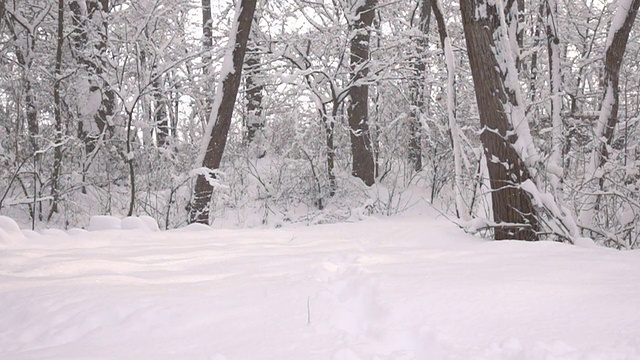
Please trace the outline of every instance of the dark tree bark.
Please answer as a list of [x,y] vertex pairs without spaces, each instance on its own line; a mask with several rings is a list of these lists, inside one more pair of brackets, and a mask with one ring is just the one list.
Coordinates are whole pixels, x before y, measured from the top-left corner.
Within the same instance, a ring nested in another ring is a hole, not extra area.
[[263,125],[262,117],[263,107],[262,103],[264,86],[259,79],[260,69],[259,49],[256,42],[257,31],[253,31],[253,39],[248,41],[253,44],[247,51],[245,68],[246,74],[245,82],[246,90],[245,94],[246,98],[246,117],[245,121],[246,129],[246,144],[252,144],[257,132],[262,129]]
[[[608,156],[607,145],[611,145],[613,140],[614,131],[618,121],[619,99],[619,90],[620,70],[628,41],[630,32],[632,28],[640,6],[640,0],[633,0],[624,22],[620,28],[614,34],[610,34],[611,41],[610,45],[606,49],[604,64],[605,69],[603,83],[603,87],[605,90],[603,98],[603,108],[601,111],[604,115],[600,119],[605,125],[602,135],[607,143],[597,140],[596,151],[600,158],[597,163],[597,167],[602,167],[607,160]],[[612,103],[607,99],[610,96],[614,97]],[[610,105],[609,109],[604,107]]]
[[49,221],[53,214],[58,211],[59,191],[59,181],[62,164],[62,144],[63,122],[61,112],[61,101],[60,88],[62,60],[62,51],[64,40],[64,0],[58,0],[57,19],[57,30],[55,68],[55,77],[53,86],[54,104],[55,134],[56,145],[54,152],[54,164],[51,182],[51,192],[53,200],[50,212],[48,218]]
[[520,73],[522,66],[520,55],[521,50],[524,44],[524,28],[523,26],[524,22],[525,0],[507,0],[504,9],[505,18],[507,26],[510,29],[509,34],[510,37],[514,37],[515,42],[514,45],[517,45],[517,49],[514,49],[514,56],[517,69]]
[[[35,104],[36,99],[33,90],[31,75],[32,71],[33,61],[32,57],[35,50],[35,45],[36,37],[25,24],[22,24],[11,15],[7,24],[14,41],[16,59],[22,70],[22,86],[25,95],[24,100],[25,110],[29,140],[31,147],[31,151],[34,155],[39,149],[37,139],[39,132],[39,125],[37,117],[37,112]],[[16,23],[24,27],[26,32],[25,41],[25,46],[23,47],[18,44],[18,32],[15,27]]]
[[164,84],[163,77],[154,75],[155,79],[152,84],[154,91],[153,97],[154,101],[154,124],[156,129],[157,147],[164,147],[167,145],[169,137],[169,115],[167,109],[167,99],[164,94],[166,93],[163,84]]
[[211,4],[211,0],[202,0],[202,14],[203,36],[202,40],[203,52],[202,62],[203,68],[204,82],[203,87],[204,95],[202,112],[200,116],[202,121],[205,126],[210,117],[213,100],[213,83],[209,76],[212,59],[213,38]]
[[563,168],[562,150],[565,143],[564,128],[564,124],[561,117],[562,103],[561,86],[562,88],[560,40],[556,23],[558,15],[558,9],[556,0],[546,0],[546,26],[549,74],[549,80],[551,100],[550,104],[552,124],[553,130],[551,136],[551,151],[549,159],[549,164],[557,169],[548,173],[555,193],[562,193],[562,188],[563,178],[559,174],[564,172],[556,170]]
[[[101,103],[93,118],[99,133],[92,133],[84,127],[82,122],[78,122],[78,135],[85,143],[88,152],[93,150],[96,140],[108,129],[108,116],[115,114],[115,94],[106,81],[102,79],[104,72],[103,64],[108,44],[108,28],[107,15],[110,10],[109,5],[109,0],[86,0],[86,12],[83,12],[83,8],[76,0],[72,0],[69,5],[72,12],[72,21],[74,28],[72,38],[78,61],[92,81],[89,91],[93,93],[99,92],[101,97]],[[89,34],[97,32],[98,39],[90,39]],[[90,26],[94,25],[97,17],[99,21],[98,26],[91,31]],[[94,43],[93,48],[86,47],[90,43]]]
[[425,52],[428,50],[428,42],[427,38],[430,24],[432,4],[430,0],[419,0],[419,7],[420,9],[418,26],[420,30],[420,35],[416,38],[417,56],[414,62],[414,78],[411,84],[411,96],[412,106],[410,112],[409,130],[410,132],[408,153],[409,159],[415,171],[419,171],[423,168],[422,157],[422,126],[420,118],[424,111],[425,103],[426,56]]
[[492,192],[492,205],[494,220],[497,224],[494,235],[496,240],[506,239],[529,240],[537,240],[538,223],[535,210],[530,196],[519,186],[525,181],[530,179],[530,175],[514,146],[517,138],[505,107],[514,101],[512,91],[505,84],[508,75],[497,61],[497,56],[504,57],[508,54],[497,54],[498,50],[508,48],[505,44],[496,44],[496,41],[509,41],[500,34],[506,33],[500,18],[499,10],[495,3],[485,0],[460,0],[464,29],[482,130],[481,136],[488,167]]
[[[600,170],[607,162],[609,154],[608,149],[614,140],[614,130],[618,123],[619,97],[619,84],[620,70],[631,30],[640,7],[640,0],[634,0],[629,3],[629,8],[618,8],[616,14],[622,10],[627,11],[623,24],[612,24],[609,32],[605,50],[604,69],[604,77],[602,81],[604,92],[600,113],[596,125],[594,139],[594,147],[591,154],[591,158],[585,175],[587,181],[597,180],[598,187],[602,189],[605,184],[605,178]],[[585,200],[579,216],[583,224],[591,221],[599,207],[600,196],[592,193],[587,196]]]
[[537,90],[538,62],[538,48],[541,42],[541,36],[542,32],[541,29],[544,17],[545,17],[545,8],[544,3],[540,3],[538,7],[538,13],[537,20],[534,26],[533,36],[534,38],[534,50],[531,55],[530,68],[529,84],[529,88],[530,96],[529,95],[530,102],[534,102],[536,100]]
[[352,174],[361,179],[368,187],[375,183],[375,167],[368,121],[368,110],[369,86],[365,83],[369,72],[368,64],[370,59],[370,29],[373,22],[377,0],[365,0],[354,12],[354,22],[351,26],[351,30],[355,33],[350,40],[350,53],[351,79],[352,85],[349,91],[351,100],[348,110],[352,155]]
[[[225,62],[231,60],[232,64],[223,64],[223,72],[221,76],[221,84],[216,91],[221,91],[222,95],[213,105],[212,115],[209,121],[208,130],[202,142],[207,144],[201,164],[209,174],[200,174],[197,178],[190,210],[189,221],[207,224],[209,220],[209,206],[213,190],[213,186],[207,178],[216,178],[215,172],[219,167],[226,144],[227,138],[241,77],[248,39],[250,33],[257,0],[242,0],[238,8],[237,23],[232,30],[230,41],[234,41],[233,47],[226,56]],[[224,69],[224,67],[232,65],[232,69]],[[237,30],[234,35],[233,30]]]

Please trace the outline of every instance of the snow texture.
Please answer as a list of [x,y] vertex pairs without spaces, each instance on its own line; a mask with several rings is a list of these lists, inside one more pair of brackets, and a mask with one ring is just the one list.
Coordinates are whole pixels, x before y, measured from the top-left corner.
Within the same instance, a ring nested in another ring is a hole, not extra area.
[[[425,214],[348,223],[280,229],[213,230],[203,225],[174,231],[152,233],[129,230],[82,232],[67,236],[27,239],[0,246],[0,359],[250,359],[254,360],[345,359],[409,360],[428,359],[640,359],[640,286],[640,252],[619,252],[595,246],[586,239],[577,246],[547,242],[484,241],[461,232],[456,226]],[[17,234],[16,223],[1,217],[1,234]],[[113,218],[92,218],[92,223],[102,228],[116,227]]]

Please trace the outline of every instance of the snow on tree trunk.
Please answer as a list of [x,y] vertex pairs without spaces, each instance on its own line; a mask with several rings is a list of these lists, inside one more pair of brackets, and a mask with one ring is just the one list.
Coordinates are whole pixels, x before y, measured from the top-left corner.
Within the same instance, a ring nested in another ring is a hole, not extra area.
[[452,48],[450,39],[447,32],[443,14],[440,4],[437,0],[432,0],[433,11],[437,22],[441,43],[444,53],[447,70],[448,81],[447,82],[447,112],[454,158],[454,189],[456,208],[458,217],[465,221],[469,219],[468,209],[462,195],[463,184],[462,183],[462,150],[460,140],[460,129],[458,126],[456,118],[456,78],[455,57]]
[[109,0],[74,0],[69,3],[74,29],[71,37],[74,47],[77,52],[77,60],[81,68],[79,74],[77,86],[80,97],[78,101],[81,118],[78,124],[78,136],[85,141],[86,151],[91,152],[96,146],[96,141],[105,131],[109,125],[108,117],[115,113],[115,93],[103,78],[104,71],[103,64],[109,62],[104,60],[107,48],[108,32],[107,14],[109,10]]
[[[612,143],[615,128],[618,122],[619,94],[619,83],[620,71],[630,32],[635,20],[640,4],[640,0],[619,0],[608,33],[605,50],[603,87],[604,93],[600,111],[594,133],[594,146],[585,175],[585,181],[598,184],[599,189],[603,187],[604,181],[602,169],[608,158],[609,148]],[[598,206],[599,196],[593,192],[588,195],[579,215],[581,225],[588,228],[592,227],[592,222]]]
[[518,72],[520,72],[521,66],[521,58],[520,53],[523,46],[524,38],[524,30],[523,26],[524,16],[524,0],[507,0],[504,11],[505,13],[505,18],[507,25],[508,36],[510,41],[510,45],[513,52],[513,57],[515,61]]
[[490,177],[492,192],[492,206],[495,225],[495,239],[537,240],[539,227],[537,216],[531,197],[521,186],[525,181],[531,180],[531,176],[524,162],[530,157],[531,139],[530,134],[522,134],[529,131],[523,111],[518,105],[513,85],[517,83],[514,63],[507,34],[501,1],[496,4],[496,0],[461,0],[460,4],[469,57],[482,129],[481,136]]
[[[496,223],[496,238],[538,239],[537,231],[544,225],[545,231],[572,242],[579,238],[578,229],[569,211],[560,205],[552,195],[541,192],[534,181],[536,166],[540,159],[532,139],[522,100],[513,53],[510,46],[501,0],[463,0],[461,4],[463,22],[482,127],[481,140],[484,146],[489,169],[494,217]],[[500,227],[501,222],[509,223],[510,227],[505,229]]]
[[414,171],[421,171],[423,167],[422,156],[422,127],[421,118],[425,112],[426,88],[426,59],[428,47],[428,43],[427,39],[430,22],[432,5],[430,0],[420,0],[419,7],[420,7],[419,22],[418,26],[420,31],[416,38],[415,43],[417,50],[417,55],[412,64],[414,68],[413,80],[411,83],[411,115],[409,121],[409,143],[408,154],[409,160],[413,167]]
[[369,91],[369,86],[366,82],[369,71],[370,51],[370,29],[373,22],[377,0],[357,0],[354,5],[353,17],[350,21],[352,36],[350,40],[350,53],[351,79],[352,85],[349,91],[351,100],[348,110],[349,125],[351,130],[350,134],[352,154],[352,174],[361,179],[368,187],[375,183],[375,167],[368,121]]
[[200,116],[203,123],[207,120],[211,113],[213,92],[214,92],[210,75],[210,69],[212,62],[213,36],[212,16],[211,5],[211,0],[202,0],[202,27],[203,32],[202,41],[202,49],[203,53],[202,60],[203,67],[202,69],[204,79],[202,89],[204,96],[203,103]]
[[558,17],[557,4],[556,0],[548,0],[547,4],[546,19],[546,23],[547,43],[550,73],[551,113],[552,124],[551,141],[551,154],[547,168],[552,186],[557,197],[560,196],[562,191],[561,187],[564,175],[563,166],[562,151],[564,144],[564,126],[561,116],[562,102],[561,87],[562,79],[561,74],[560,43],[557,31],[556,22]]
[[212,107],[212,111],[203,140],[203,147],[197,161],[202,167],[194,171],[197,176],[190,212],[190,222],[209,223],[209,206],[214,186],[216,182],[217,174],[225,147],[238,90],[240,83],[245,54],[256,5],[256,0],[241,0],[237,6],[234,24],[230,32],[227,52],[225,55],[220,73],[220,81]]
[[56,55],[55,58],[55,78],[53,86],[54,108],[55,130],[55,141],[57,145],[54,152],[54,165],[51,180],[51,195],[53,199],[47,220],[50,220],[53,214],[58,212],[58,203],[60,196],[59,182],[63,155],[63,150],[61,145],[63,137],[63,129],[62,108],[61,91],[60,87],[61,83],[62,67],[62,56],[64,40],[64,0],[58,0],[57,17]]
[[257,37],[258,33],[254,30],[252,34],[253,39],[250,39],[251,45],[247,52],[245,70],[247,74],[245,80],[246,92],[245,90],[246,104],[246,117],[245,121],[246,131],[246,143],[251,145],[259,130],[264,127],[262,114],[263,108],[263,94],[264,86],[260,78],[260,50],[257,44],[258,39]]

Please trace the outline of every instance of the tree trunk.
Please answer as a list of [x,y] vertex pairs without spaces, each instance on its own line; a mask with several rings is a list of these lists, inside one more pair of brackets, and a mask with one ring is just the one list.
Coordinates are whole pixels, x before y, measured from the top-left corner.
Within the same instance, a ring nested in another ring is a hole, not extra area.
[[[82,6],[78,0],[74,0],[69,3],[74,28],[71,38],[73,42],[77,59],[90,83],[89,93],[99,93],[101,101],[97,110],[92,117],[98,131],[92,132],[90,128],[85,129],[82,118],[78,124],[78,136],[85,142],[86,152],[91,152],[95,147],[95,143],[100,136],[108,127],[108,117],[115,113],[115,94],[106,81],[102,79],[104,71],[102,57],[106,56],[108,33],[107,14],[109,10],[109,0],[86,0],[86,7]],[[89,35],[97,33],[98,39],[91,39]],[[94,44],[92,48],[87,47],[87,44]],[[81,94],[90,97],[93,95]]]
[[492,205],[494,220],[496,224],[494,236],[496,240],[506,239],[529,240],[537,240],[538,222],[530,195],[521,188],[521,184],[530,179],[530,175],[515,146],[519,135],[514,129],[510,105],[514,105],[515,90],[507,86],[506,81],[517,82],[516,74],[509,74],[503,61],[513,61],[506,33],[505,22],[499,18],[501,10],[494,1],[480,0],[461,0],[460,4],[469,58],[482,130],[480,137],[483,144],[492,190]]
[[236,20],[229,36],[230,45],[223,62],[220,77],[220,82],[212,109],[212,112],[203,141],[203,154],[199,157],[198,161],[204,169],[197,177],[190,212],[189,222],[209,223],[209,206],[213,190],[213,181],[216,177],[215,171],[219,168],[225,146],[240,82],[247,44],[253,20],[257,0],[241,0],[236,11]]
[[541,23],[542,23],[545,11],[544,10],[545,7],[543,3],[541,3],[538,8],[538,14],[537,21],[535,22],[533,34],[534,40],[533,51],[531,55],[530,67],[529,88],[530,95],[529,98],[530,102],[534,102],[536,98],[537,92],[538,61],[538,48],[540,44],[541,40]]
[[202,59],[204,84],[203,88],[204,94],[204,109],[202,109],[201,119],[204,125],[209,119],[212,105],[213,93],[212,79],[209,78],[210,68],[212,65],[212,55],[211,53],[213,46],[212,13],[211,12],[211,0],[202,0],[202,13],[203,35],[202,41],[203,51],[203,55]]
[[524,0],[506,0],[504,11],[508,34],[515,61],[517,71],[521,72],[522,64],[520,54],[524,44],[524,26],[523,28],[525,5]]
[[370,59],[370,29],[373,22],[377,0],[356,1],[358,6],[354,12],[354,22],[351,26],[351,30],[354,34],[350,41],[351,86],[349,93],[351,100],[348,111],[352,154],[352,174],[360,179],[368,186],[374,185],[375,179],[374,173],[375,169],[368,120],[368,108],[369,88],[367,83],[368,67]]
[[[604,179],[598,170],[602,168],[608,159],[608,148],[612,143],[615,128],[618,122],[619,96],[619,83],[620,71],[630,32],[640,7],[640,0],[620,0],[609,31],[605,49],[603,88],[604,92],[602,104],[596,126],[594,140],[595,144],[585,176],[587,181],[597,180],[600,188],[604,186]],[[588,225],[598,207],[598,195],[588,195],[579,217],[582,225]]]
[[422,128],[421,117],[424,112],[425,103],[426,55],[428,48],[428,43],[427,39],[430,23],[431,16],[432,0],[419,0],[420,13],[418,26],[421,31],[416,40],[417,52],[417,57],[414,62],[414,78],[411,84],[411,112],[409,124],[409,128],[410,132],[408,153],[410,161],[415,171],[421,171],[423,166],[422,159]]
[[[592,155],[592,160],[595,166],[590,166],[594,170],[602,166],[606,163],[608,155],[607,145],[611,145],[615,128],[618,122],[619,96],[619,85],[620,71],[630,32],[634,22],[640,6],[640,0],[619,0],[617,14],[622,11],[626,11],[626,15],[622,24],[612,23],[608,37],[605,58],[605,71],[603,85],[605,92],[603,96],[602,106],[596,129],[596,147]],[[600,140],[604,138],[604,142]]]
[[62,144],[63,122],[61,112],[60,82],[62,62],[62,51],[64,40],[64,0],[58,0],[57,23],[57,36],[54,79],[53,89],[54,101],[55,137],[56,146],[54,152],[54,164],[51,182],[51,192],[53,200],[50,212],[48,218],[49,221],[53,214],[58,211],[59,191],[59,180],[62,163]]
[[460,129],[457,124],[456,113],[457,100],[456,97],[456,77],[455,60],[453,51],[446,27],[443,13],[438,0],[431,0],[433,8],[434,16],[437,22],[440,39],[444,54],[448,77],[447,86],[447,110],[451,141],[454,159],[454,189],[456,208],[458,217],[466,221],[469,216],[467,207],[463,199],[462,192],[463,185],[462,182],[462,151],[460,141]]
[[168,102],[164,94],[166,93],[163,84],[163,76],[153,75],[157,78],[153,82],[153,86],[154,92],[153,96],[154,100],[154,124],[156,129],[157,147],[164,147],[167,145],[169,137],[169,115],[167,110]]
[[247,54],[245,69],[247,73],[245,81],[246,87],[246,109],[247,113],[245,122],[247,130],[246,137],[246,143],[251,144],[255,138],[256,134],[263,126],[262,113],[263,109],[262,105],[263,95],[262,95],[264,87],[258,78],[260,71],[260,65],[259,50],[256,44],[257,39],[255,39],[257,31],[253,31],[254,39],[249,41],[253,43]]
[[553,130],[551,134],[551,154],[547,168],[550,178],[552,186],[558,197],[562,191],[561,187],[563,179],[563,161],[562,156],[565,139],[564,134],[564,125],[561,117],[562,101],[561,87],[562,83],[561,71],[560,42],[556,25],[558,12],[556,0],[547,0],[546,7],[546,25],[549,71],[551,102],[551,117]]

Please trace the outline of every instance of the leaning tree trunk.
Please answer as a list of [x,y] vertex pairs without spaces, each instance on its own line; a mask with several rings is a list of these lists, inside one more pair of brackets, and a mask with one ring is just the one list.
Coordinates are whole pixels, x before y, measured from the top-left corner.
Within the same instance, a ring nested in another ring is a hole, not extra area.
[[256,6],[256,0],[242,0],[237,6],[235,23],[229,34],[229,41],[230,45],[223,62],[220,77],[220,81],[205,135],[203,139],[203,151],[198,160],[202,167],[198,174],[194,191],[189,220],[190,222],[209,223],[209,206],[216,177],[216,171],[219,167],[225,147],[238,90],[240,83],[247,44]]
[[[530,139],[522,138],[520,133],[514,129],[513,123],[522,124],[525,120],[523,111],[513,111],[517,106],[515,90],[511,87],[517,82],[517,75],[509,72],[515,72],[515,64],[508,68],[506,63],[513,60],[506,32],[504,19],[500,19],[501,6],[496,5],[496,0],[461,0],[460,3],[469,59],[473,78],[482,131],[480,135],[486,157],[492,191],[492,206],[495,225],[495,239],[537,240],[539,226],[535,210],[530,195],[520,186],[531,177],[519,153],[525,150],[528,144],[522,144]],[[522,119],[512,119],[511,116],[522,116]]]
[[350,40],[351,87],[349,93],[351,100],[348,110],[349,125],[351,130],[350,134],[352,154],[352,174],[361,179],[368,187],[375,183],[375,167],[368,121],[368,109],[369,87],[366,83],[370,58],[370,29],[373,22],[377,0],[356,1],[357,7],[354,12],[354,22],[350,25],[353,36]]
[[[597,121],[594,138],[594,146],[585,176],[587,181],[597,181],[599,187],[603,188],[604,180],[601,169],[608,159],[608,148],[612,143],[615,128],[618,122],[619,96],[619,84],[620,70],[631,30],[640,7],[640,0],[619,0],[617,9],[610,27],[606,44],[604,64],[605,64],[603,84],[604,92],[600,113]],[[591,194],[587,198],[579,216],[582,224],[588,226],[598,207],[598,196]]]

